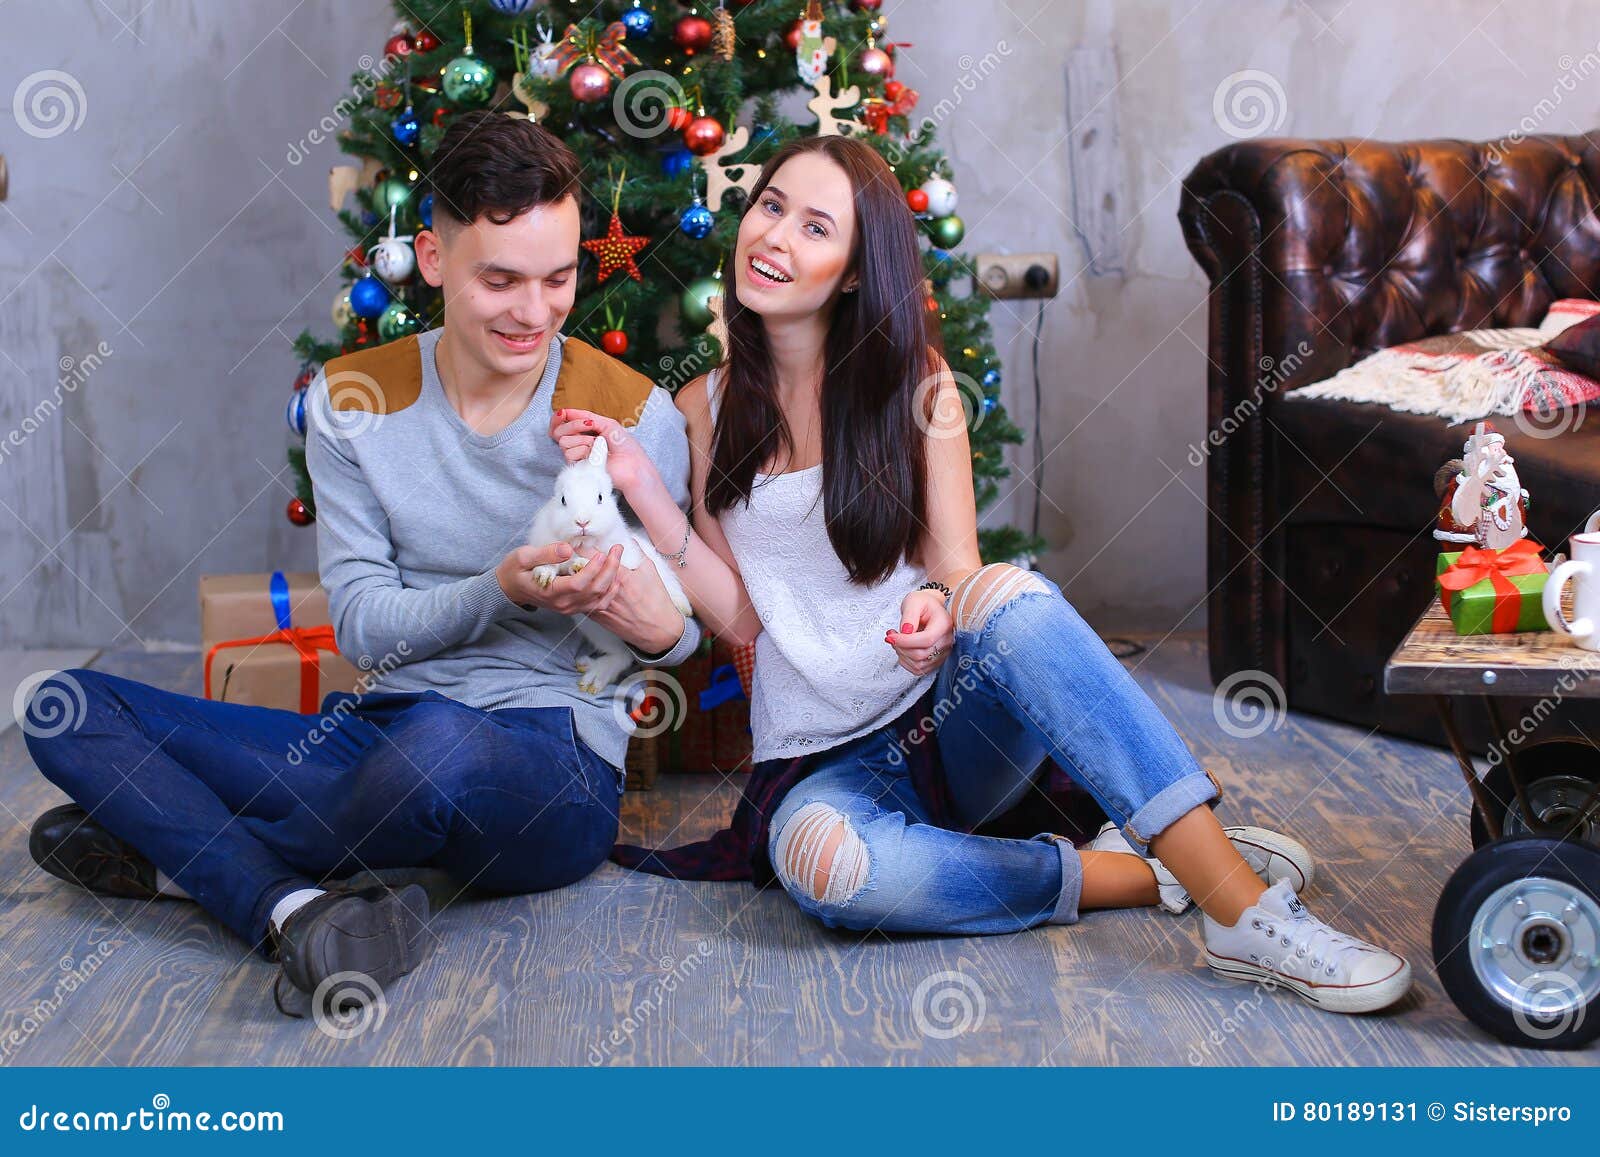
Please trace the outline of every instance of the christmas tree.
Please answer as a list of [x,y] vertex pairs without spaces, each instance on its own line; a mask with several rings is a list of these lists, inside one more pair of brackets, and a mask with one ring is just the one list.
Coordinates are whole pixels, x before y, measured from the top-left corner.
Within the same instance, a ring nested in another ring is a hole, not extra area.
[[[593,342],[671,391],[718,364],[717,314],[724,253],[731,252],[746,194],[764,161],[794,136],[846,131],[870,143],[888,159],[926,231],[927,308],[937,312],[947,359],[962,391],[979,510],[993,501],[1007,473],[1002,449],[1023,439],[999,403],[1000,374],[982,294],[955,294],[973,270],[954,250],[964,235],[950,166],[934,144],[934,125],[916,116],[917,93],[894,77],[896,51],[878,0],[750,0],[714,7],[671,0],[613,0],[579,6],[554,0],[470,0],[422,5],[402,0],[381,59],[354,76],[338,147],[364,163],[333,169],[329,196],[352,239],[333,313],[338,336],[328,341],[304,332],[294,344],[304,364],[289,403],[289,426],[304,437],[304,390],[323,361],[442,322],[441,294],[416,275],[410,237],[431,224],[431,198],[421,191],[431,155],[453,113],[484,107],[533,118],[562,136],[585,162],[584,247],[577,301],[565,331]],[[1036,554],[1043,544],[1010,526],[980,533],[985,562]],[[301,525],[314,519],[314,497],[298,438],[289,453],[299,483],[288,516]]]

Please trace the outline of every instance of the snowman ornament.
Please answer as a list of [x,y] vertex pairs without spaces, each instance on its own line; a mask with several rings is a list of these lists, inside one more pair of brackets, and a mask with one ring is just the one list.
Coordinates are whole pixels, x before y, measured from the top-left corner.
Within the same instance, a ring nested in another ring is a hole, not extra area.
[[398,236],[395,232],[395,210],[391,209],[390,234],[368,252],[368,264],[373,273],[389,286],[403,284],[411,278],[416,269],[415,253],[411,243],[414,239],[412,235]]

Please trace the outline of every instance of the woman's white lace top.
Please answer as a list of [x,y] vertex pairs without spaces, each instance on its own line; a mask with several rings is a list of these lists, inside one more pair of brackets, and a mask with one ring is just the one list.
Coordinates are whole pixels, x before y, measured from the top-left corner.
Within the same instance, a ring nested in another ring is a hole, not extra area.
[[[821,490],[822,466],[778,474],[756,474],[748,507],[738,503],[718,518],[740,570],[747,593],[765,629],[757,636],[751,711],[754,760],[787,759],[836,746],[894,720],[934,681],[934,674],[916,676],[900,666],[884,632],[901,627],[900,601],[927,578],[926,570],[902,560],[892,576],[872,587],[853,584],[827,535]],[[718,410],[719,373],[713,371],[707,382],[709,408],[714,424]]]

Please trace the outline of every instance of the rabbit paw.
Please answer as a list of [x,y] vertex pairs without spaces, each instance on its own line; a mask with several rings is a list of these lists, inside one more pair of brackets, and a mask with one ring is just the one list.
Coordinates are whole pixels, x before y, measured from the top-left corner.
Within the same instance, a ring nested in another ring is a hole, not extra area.
[[575,555],[570,561],[568,569],[571,574],[576,574],[583,570],[588,564],[589,560],[585,557],[580,555]]
[[579,690],[587,694],[600,694],[618,678],[632,663],[631,657],[627,655],[616,656],[602,655],[596,657],[591,661],[579,682]]
[[542,564],[533,569],[533,579],[542,588],[548,588],[556,577],[558,572],[556,567],[548,564]]

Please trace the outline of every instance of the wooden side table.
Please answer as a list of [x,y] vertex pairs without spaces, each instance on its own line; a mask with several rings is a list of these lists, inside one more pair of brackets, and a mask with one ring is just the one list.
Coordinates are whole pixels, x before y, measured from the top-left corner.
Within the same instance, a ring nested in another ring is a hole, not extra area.
[[[1551,775],[1547,752],[1590,768],[1600,762],[1600,744],[1547,742],[1522,745],[1505,726],[1497,703],[1506,696],[1555,703],[1567,698],[1600,698],[1600,652],[1582,650],[1562,635],[1547,632],[1458,636],[1441,604],[1433,602],[1385,665],[1385,689],[1391,694],[1431,695],[1475,805],[1474,853],[1454,871],[1435,905],[1430,938],[1435,968],[1446,993],[1468,1018],[1511,1045],[1539,1048],[1579,1048],[1600,1037],[1600,826],[1591,813],[1600,797],[1600,773]],[[1478,775],[1456,725],[1455,699],[1480,696],[1495,727],[1500,765],[1490,768],[1501,798]],[[1509,820],[1513,838],[1503,838],[1502,824]]]

